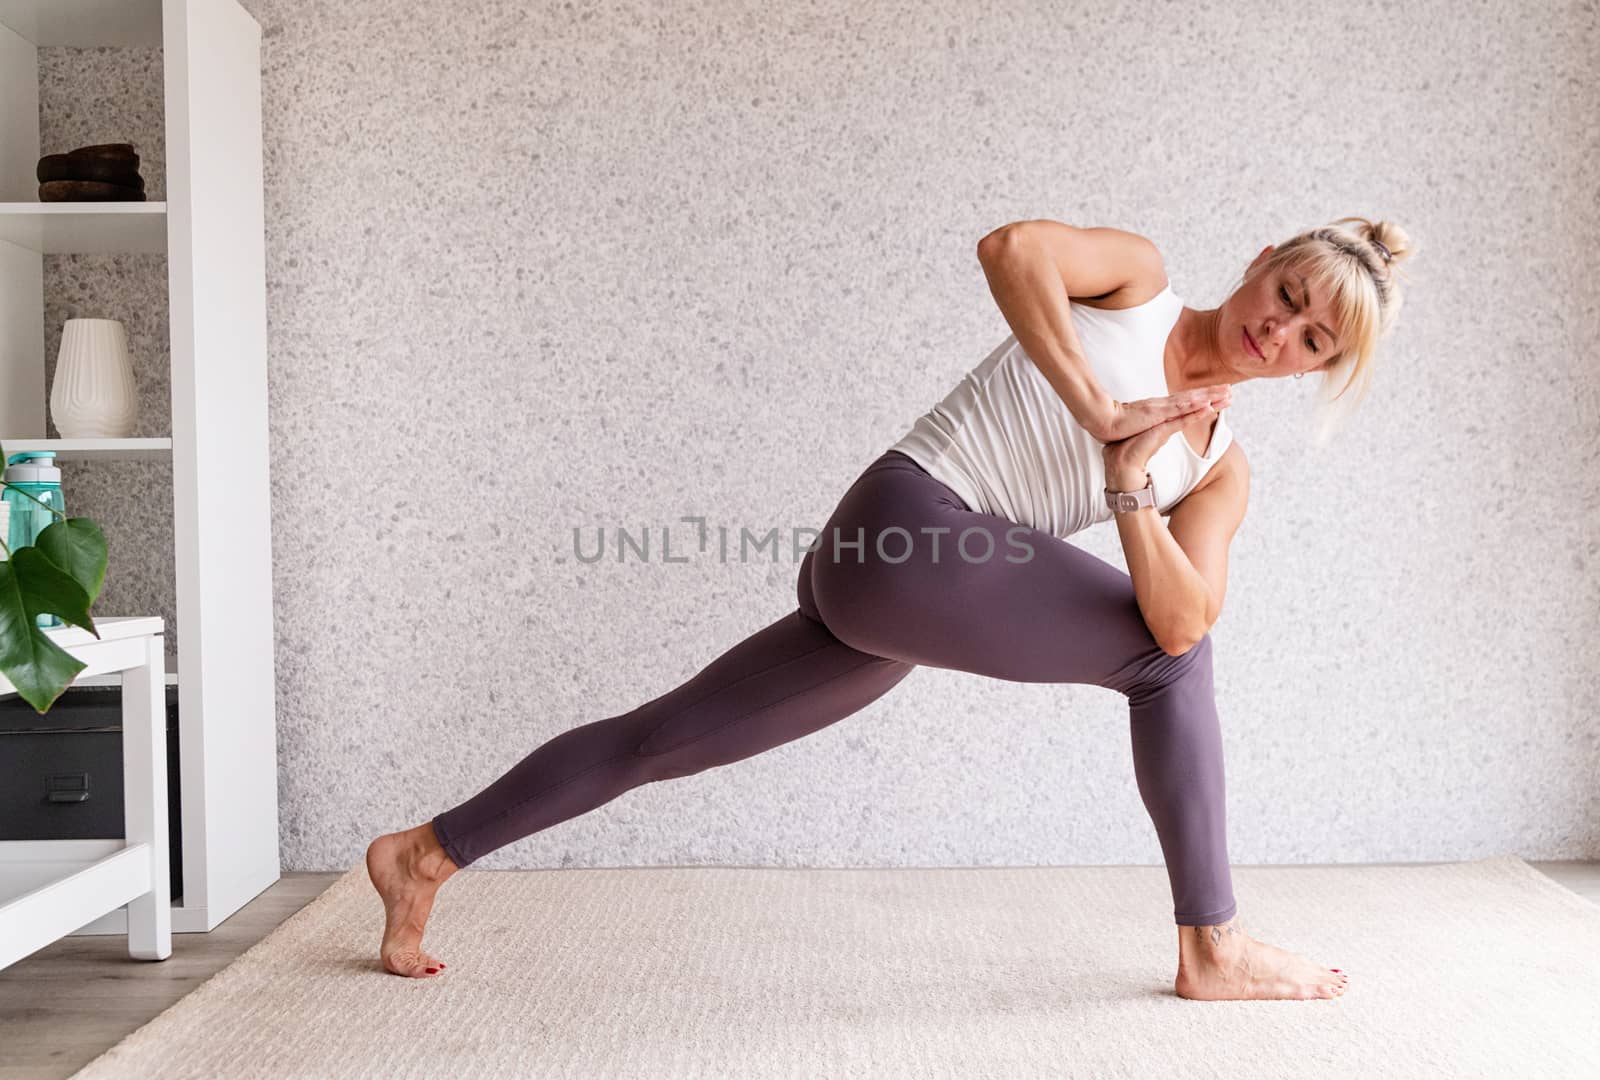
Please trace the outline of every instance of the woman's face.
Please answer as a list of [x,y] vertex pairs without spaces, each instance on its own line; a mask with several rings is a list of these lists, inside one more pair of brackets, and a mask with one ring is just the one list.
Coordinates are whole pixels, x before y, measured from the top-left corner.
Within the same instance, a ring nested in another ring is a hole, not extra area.
[[1306,295],[1310,287],[1303,274],[1290,266],[1267,272],[1262,267],[1274,247],[1269,245],[1253,261],[1242,284],[1223,304],[1218,323],[1219,347],[1235,369],[1250,378],[1284,377],[1319,369],[1339,353],[1332,296]]

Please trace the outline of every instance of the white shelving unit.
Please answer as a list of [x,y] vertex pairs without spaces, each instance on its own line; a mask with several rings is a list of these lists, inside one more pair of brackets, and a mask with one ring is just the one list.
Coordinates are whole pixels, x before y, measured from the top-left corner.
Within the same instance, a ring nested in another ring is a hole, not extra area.
[[[267,411],[264,221],[259,24],[234,0],[0,0],[0,438],[7,452],[53,448],[61,461],[171,459],[176,599],[177,672],[164,675],[178,686],[183,894],[171,902],[173,932],[207,932],[279,878],[279,863]],[[171,432],[155,439],[47,439],[42,258],[49,253],[165,253],[167,257],[171,371]],[[40,153],[38,48],[57,46],[162,48],[166,202],[40,204],[35,169]],[[116,909],[81,928],[77,933],[127,933],[126,910]],[[85,674],[76,684],[115,683],[121,676]],[[0,856],[0,893],[6,881],[7,861]]]

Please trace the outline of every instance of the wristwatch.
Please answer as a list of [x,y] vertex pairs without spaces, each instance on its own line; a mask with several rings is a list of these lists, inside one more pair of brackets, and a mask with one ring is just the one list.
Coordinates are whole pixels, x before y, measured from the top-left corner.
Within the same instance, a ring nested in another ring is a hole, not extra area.
[[1147,485],[1134,491],[1113,492],[1108,487],[1105,491],[1106,504],[1113,512],[1130,512],[1146,507],[1154,507],[1156,502],[1152,476],[1147,473]]

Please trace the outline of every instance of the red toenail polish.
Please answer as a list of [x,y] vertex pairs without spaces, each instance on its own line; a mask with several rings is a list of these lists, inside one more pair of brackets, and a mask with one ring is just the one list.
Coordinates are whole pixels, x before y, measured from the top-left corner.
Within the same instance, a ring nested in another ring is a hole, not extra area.
[[431,974],[436,973],[440,969],[431,967],[426,969],[427,973]]

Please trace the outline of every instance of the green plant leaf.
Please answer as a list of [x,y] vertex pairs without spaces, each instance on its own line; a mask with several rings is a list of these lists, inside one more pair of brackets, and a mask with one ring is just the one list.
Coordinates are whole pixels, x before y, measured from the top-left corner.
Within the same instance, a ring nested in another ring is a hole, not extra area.
[[[35,624],[35,616],[41,612],[32,607],[28,599],[30,590],[22,582],[29,574],[26,565],[35,559],[49,566],[48,560],[29,547],[20,549],[12,560],[0,562],[0,670],[13,685],[21,697],[41,713],[45,713],[76,676],[87,666],[51,641]],[[80,588],[58,568],[53,572],[74,588]],[[25,567],[19,572],[18,561]]]
[[34,546],[26,546],[15,551],[9,563],[13,570],[24,610],[30,615],[53,614],[71,624],[84,628],[98,638],[98,633],[89,611],[90,598],[80,584]]
[[[107,563],[107,546],[102,530],[92,519],[85,517],[68,517],[54,522],[40,532],[34,543],[46,557],[75,581],[86,593],[91,604],[98,596],[104,583]],[[64,616],[63,612],[52,609],[52,613]]]

